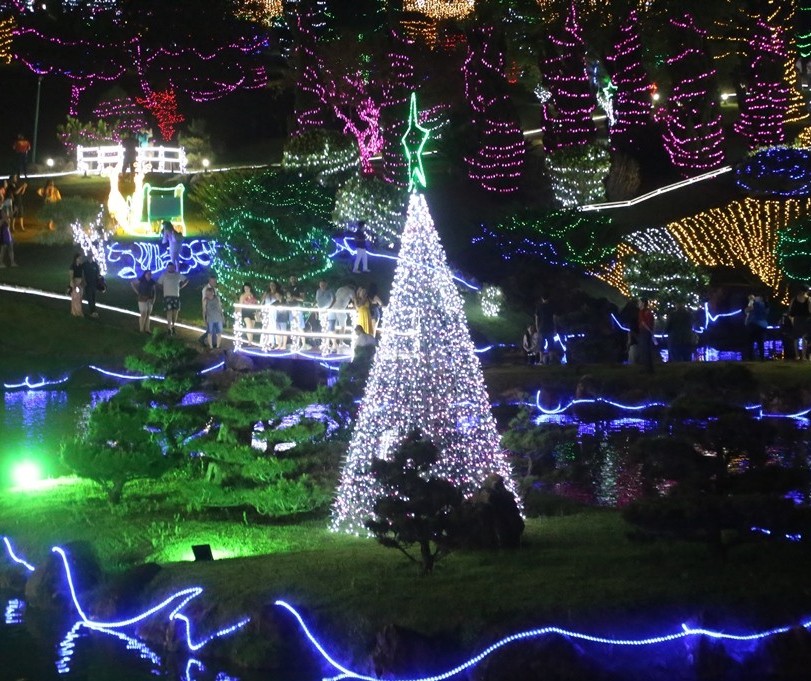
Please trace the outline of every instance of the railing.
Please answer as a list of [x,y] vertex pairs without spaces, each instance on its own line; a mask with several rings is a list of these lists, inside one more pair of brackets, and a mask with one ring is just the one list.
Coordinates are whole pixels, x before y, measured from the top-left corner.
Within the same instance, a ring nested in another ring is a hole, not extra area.
[[[254,348],[267,354],[276,351],[305,354],[333,355],[337,357],[350,357],[354,355],[355,338],[354,329],[357,323],[357,311],[353,309],[333,310],[321,310],[312,307],[298,306],[246,304],[236,303],[234,307],[234,323],[233,327],[234,345],[236,351]],[[243,320],[245,316],[253,313],[255,327],[246,326]],[[309,321],[317,322],[322,331],[308,331],[306,327]],[[326,331],[327,323],[335,320],[335,331]]]
[[[136,148],[136,154],[135,167],[136,171],[166,173],[185,173],[187,161],[184,147],[145,146]],[[102,174],[106,171],[113,169],[122,169],[124,162],[124,148],[120,144],[94,147],[77,146],[77,171],[86,174]]]

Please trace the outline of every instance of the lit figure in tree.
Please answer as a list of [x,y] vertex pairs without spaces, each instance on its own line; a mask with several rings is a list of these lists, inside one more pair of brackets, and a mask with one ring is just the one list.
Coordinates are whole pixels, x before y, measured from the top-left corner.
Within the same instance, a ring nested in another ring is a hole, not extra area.
[[456,289],[425,199],[415,186],[426,186],[421,154],[428,135],[416,116],[416,101],[412,94],[411,117],[403,139],[412,191],[386,318],[344,465],[332,513],[332,529],[366,535],[365,521],[373,516],[374,503],[382,491],[370,471],[374,457],[389,458],[409,434],[417,429],[441,451],[429,474],[449,481],[469,496],[479,489],[490,475],[502,476],[508,489],[516,495],[510,467],[502,449],[490,407],[481,369],[469,332],[460,295]]

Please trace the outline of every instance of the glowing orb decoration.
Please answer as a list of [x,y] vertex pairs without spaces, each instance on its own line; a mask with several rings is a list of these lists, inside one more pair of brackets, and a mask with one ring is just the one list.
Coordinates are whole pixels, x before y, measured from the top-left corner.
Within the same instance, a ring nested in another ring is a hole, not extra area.
[[42,474],[41,467],[35,461],[25,460],[14,465],[11,472],[11,478],[13,487],[24,490],[35,488],[42,478]]
[[500,287],[492,285],[487,285],[483,287],[481,294],[481,305],[482,313],[485,317],[492,318],[498,317],[501,311],[501,307],[503,302],[503,293]]
[[403,7],[403,12],[416,12],[437,20],[452,19],[459,19],[468,16],[473,10],[475,6],[475,0],[404,0]]

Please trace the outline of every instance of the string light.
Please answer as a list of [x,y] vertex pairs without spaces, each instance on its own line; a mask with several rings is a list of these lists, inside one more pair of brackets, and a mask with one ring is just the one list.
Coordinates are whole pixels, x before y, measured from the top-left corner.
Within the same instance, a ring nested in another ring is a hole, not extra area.
[[480,365],[473,348],[464,314],[462,300],[453,283],[440,242],[423,195],[414,191],[410,197],[399,262],[395,272],[382,338],[375,354],[344,465],[332,512],[332,529],[367,535],[364,521],[373,516],[373,505],[380,492],[379,484],[371,473],[371,464],[374,457],[387,458],[409,433],[417,429],[440,449],[439,459],[432,468],[431,475],[450,481],[467,495],[474,493],[489,475],[497,473],[518,499],[508,463],[501,449],[494,419],[490,411]]
[[[744,643],[754,643],[787,633],[796,627],[807,629],[811,628],[811,619],[792,626],[783,626],[748,633],[736,634],[689,626],[683,623],[680,628],[671,633],[640,638],[616,638],[599,636],[553,626],[525,630],[502,638],[460,664],[443,672],[421,677],[411,677],[409,681],[443,681],[460,675],[474,668],[495,652],[514,643],[555,636],[582,642],[608,646],[617,646],[635,648],[646,648],[693,638],[710,638],[717,641]],[[353,670],[338,661],[309,629],[300,613],[288,603],[278,599],[274,604],[290,613],[296,621],[304,636],[327,664],[338,672],[337,676],[330,677],[327,681],[336,681],[340,679],[356,679],[360,681],[377,681],[376,677],[370,676]]]
[[3,385],[5,390],[15,390],[19,389],[32,390],[37,390],[43,388],[48,388],[66,383],[69,379],[69,375],[60,379],[48,380],[44,378],[40,378],[39,380],[31,380],[27,375],[20,383],[8,383],[4,382]]
[[773,147],[756,153],[736,168],[735,176],[738,187],[745,191],[758,196],[801,197],[811,195],[811,151],[789,147]]
[[278,19],[283,16],[283,0],[241,0],[241,4],[237,7],[236,16],[266,26],[271,26]]
[[605,199],[605,180],[610,169],[611,161],[609,153],[603,144],[594,143],[576,147],[563,148],[547,153],[545,160],[548,174],[556,201],[564,208],[568,208],[600,201]]
[[11,560],[17,564],[22,566],[30,572],[35,572],[35,567],[22,558],[17,555],[13,548],[10,539],[5,536],[2,539],[6,549],[7,554]]
[[504,71],[504,55],[499,52],[492,27],[478,27],[473,30],[463,68],[466,100],[472,111],[471,123],[478,132],[478,147],[473,154],[465,159],[470,179],[487,191],[498,193],[513,193],[518,191],[526,152],[526,145],[516,113],[508,92]]
[[595,104],[591,92],[585,60],[585,46],[574,3],[572,3],[561,34],[549,36],[555,50],[540,63],[544,86],[550,97],[541,105],[541,119],[544,132],[544,148],[549,151],[586,145],[593,140],[596,134],[596,128],[592,116]]
[[611,52],[607,57],[607,62],[612,69],[612,81],[616,89],[613,106],[615,120],[609,129],[612,144],[614,148],[632,146],[639,142],[639,136],[651,123],[652,104],[650,82],[642,62],[642,47],[639,35],[639,19],[637,11],[631,11],[627,20],[621,27],[620,35]]
[[673,85],[667,105],[657,112],[657,119],[664,125],[663,138],[666,150],[675,168],[685,177],[720,166],[724,159],[723,147],[724,139],[720,108],[717,95],[717,73],[705,51],[691,46],[700,43],[706,38],[706,32],[698,27],[692,15],[686,13],[682,18],[669,20],[677,43],[686,46],[676,55],[665,60],[673,76]]
[[[120,263],[117,276],[123,279],[135,279],[145,270],[150,270],[155,276],[161,273],[172,260],[169,248],[155,242],[131,242],[124,244],[115,241],[107,246],[106,254],[107,262],[113,264]],[[217,248],[217,241],[202,239],[195,239],[182,244],[178,256],[180,273],[184,275],[209,268]]]
[[103,206],[92,224],[85,226],[78,222],[71,223],[71,229],[74,242],[80,247],[85,255],[92,255],[99,268],[99,273],[102,277],[107,275],[106,245],[109,232],[105,228]]
[[429,50],[435,50],[438,40],[438,34],[437,21],[429,18],[404,18],[400,20],[400,27],[403,31],[404,35],[411,41],[425,45]]
[[0,63],[9,64],[12,60],[12,47],[13,35],[15,24],[13,18],[0,18]]
[[406,193],[404,189],[375,177],[353,176],[336,192],[335,207],[332,214],[332,223],[339,225],[344,225],[364,221],[367,236],[376,236],[378,241],[392,245],[398,240],[405,221],[403,210]]
[[763,146],[782,144],[785,139],[784,123],[788,106],[788,89],[780,71],[780,66],[785,62],[787,51],[781,30],[759,19],[754,24],[749,42],[750,63],[745,96],[740,104],[741,113],[734,126],[734,130],[746,138],[751,149]]
[[811,210],[811,199],[775,201],[746,198],[741,201],[734,201],[723,207],[714,208],[666,225],[681,248],[694,263],[707,266],[723,266],[747,268],[765,284],[769,287],[776,298],[783,299],[786,292],[782,288],[783,278],[776,261],[776,248],[779,231],[802,215]]
[[185,121],[185,117],[178,112],[177,98],[172,88],[166,90],[149,92],[145,98],[136,98],[136,102],[149,111],[155,118],[162,136],[167,142],[173,138],[177,125]]
[[807,279],[809,272],[809,263],[811,263],[811,237],[808,230],[808,216],[803,220],[793,222],[779,230],[776,248],[776,255],[778,266],[783,270],[786,277],[791,280],[800,281]]
[[[796,53],[793,39],[788,47],[783,64],[783,79],[788,92],[788,102],[785,121],[786,123],[802,121],[808,117],[808,107],[800,90],[799,77],[795,64]],[[797,0],[782,0],[769,3],[771,12],[765,19],[772,25],[779,27],[787,32],[792,31],[796,25],[798,4]]]
[[453,19],[461,19],[466,17],[472,13],[475,7],[475,0],[403,0],[403,12],[414,12],[422,14],[439,21]]
[[482,313],[484,317],[493,318],[499,317],[504,297],[502,289],[494,285],[486,285],[481,288],[480,301]]
[[409,96],[416,88],[416,78],[414,66],[410,55],[414,47],[414,43],[401,36],[399,31],[390,31],[390,44],[386,57],[388,64],[388,77],[382,81],[383,95],[381,107],[381,117],[383,124],[382,176],[386,182],[405,188],[409,182],[408,169],[402,154],[401,139],[406,133],[409,102]]
[[321,129],[312,129],[303,132],[288,139],[284,147],[282,161],[282,167],[287,170],[305,172],[317,172],[323,178],[347,172],[357,167],[359,163],[358,148],[345,136],[333,131],[329,131]]

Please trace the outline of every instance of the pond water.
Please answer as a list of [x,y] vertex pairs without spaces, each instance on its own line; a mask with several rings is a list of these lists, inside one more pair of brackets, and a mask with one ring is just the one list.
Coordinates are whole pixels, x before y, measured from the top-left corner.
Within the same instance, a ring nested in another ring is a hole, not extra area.
[[[0,677],[5,681],[49,681],[74,679],[84,681],[145,681],[159,679],[185,681],[258,681],[260,674],[228,673],[217,663],[204,662],[184,654],[165,655],[157,652],[126,633],[94,631],[47,613],[27,610],[25,602],[16,595],[0,592],[0,605],[4,617],[0,624]],[[264,674],[265,681],[271,680]]]
[[[93,631],[51,614],[28,610],[19,593],[0,593],[3,618],[0,622],[0,681],[49,681],[53,679],[75,679],[83,681],[144,681],[156,679],[191,681],[269,680],[268,674],[229,670],[215,663],[203,662],[184,653],[168,654],[152,649],[125,633]],[[706,429],[708,421],[669,423],[659,419],[656,410],[626,415],[603,407],[596,409],[545,415],[535,412],[534,423],[538,428],[565,430],[568,438],[555,454],[554,465],[562,470],[576,462],[577,473],[547,484],[556,495],[587,504],[613,507],[622,506],[641,495],[642,485],[639,469],[630,452],[633,441],[641,435],[670,434],[681,429]],[[45,475],[61,474],[57,453],[59,441],[72,435],[88,407],[111,396],[116,391],[72,387],[66,390],[56,389],[8,391],[3,396],[4,409],[0,429],[0,465],[3,475],[0,486],[6,487],[14,464],[26,458],[41,463]],[[799,459],[807,468],[811,462],[811,431],[808,418],[776,419],[768,451],[769,461],[775,465],[795,465]],[[807,490],[796,490],[795,502],[808,503]],[[735,460],[733,465],[746,468],[745,454]],[[188,398],[194,402],[207,399],[201,394]],[[6,561],[5,552],[0,551],[0,561]],[[760,414],[752,412],[753,423]],[[587,458],[582,466],[577,458]]]

